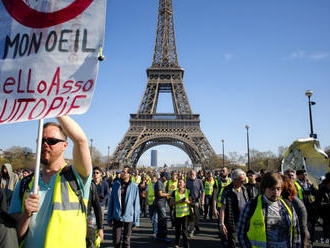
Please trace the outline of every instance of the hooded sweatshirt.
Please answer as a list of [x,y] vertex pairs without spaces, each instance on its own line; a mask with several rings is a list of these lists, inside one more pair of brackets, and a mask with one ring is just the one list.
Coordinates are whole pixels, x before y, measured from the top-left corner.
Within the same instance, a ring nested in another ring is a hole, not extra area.
[[13,172],[11,164],[7,163],[6,162],[3,166],[7,169],[8,176],[2,175],[1,174],[0,180],[1,178],[0,184],[2,189],[4,189],[8,199],[10,202],[11,196],[19,179],[18,175]]

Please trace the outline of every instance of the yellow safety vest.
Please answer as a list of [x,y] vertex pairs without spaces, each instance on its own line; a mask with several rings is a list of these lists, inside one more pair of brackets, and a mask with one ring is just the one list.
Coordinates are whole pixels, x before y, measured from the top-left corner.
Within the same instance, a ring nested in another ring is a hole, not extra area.
[[[252,248],[266,248],[267,246],[266,228],[265,223],[264,217],[262,209],[262,195],[259,195],[257,201],[257,205],[255,210],[250,220],[250,224],[249,229],[247,233],[247,236],[252,246]],[[290,216],[290,240],[292,240],[293,234],[293,218],[292,211],[282,199],[280,199],[281,201],[284,205],[288,212]]]
[[136,177],[132,175],[131,177],[131,181],[137,184],[137,185],[141,182],[141,178],[138,174],[137,179]]
[[155,198],[153,186],[151,182],[149,183],[148,184],[148,188],[147,203],[149,205],[153,205],[154,200]]
[[[53,196],[53,208],[49,222],[47,227],[44,248],[59,248],[86,247],[86,234],[87,230],[86,213],[82,211],[77,195],[71,188],[69,183],[60,173],[64,166],[57,174],[55,181]],[[34,179],[34,176],[29,185],[29,189],[31,190]],[[87,199],[83,199],[85,206],[87,206]],[[25,192],[23,198],[25,200],[27,192]],[[24,201],[22,201],[22,209],[24,209]]]
[[209,196],[212,195],[213,191],[213,186],[215,182],[213,178],[211,178],[211,182],[209,182],[206,178],[205,183],[205,190],[204,188],[205,195]]
[[301,200],[303,200],[303,197],[302,188],[298,182],[296,180],[294,183],[298,192],[298,198]]
[[229,177],[226,181],[227,182],[222,182],[221,180],[221,188],[219,193],[218,191],[217,206],[219,208],[221,208],[222,204],[221,203],[222,195],[225,187],[229,185],[231,181]]
[[[177,203],[175,207],[176,215],[177,218],[180,218],[189,215],[190,213],[189,207],[187,203]],[[178,188],[175,192],[175,200],[176,202],[179,201],[184,198],[189,199],[189,192],[186,188],[184,194],[180,194]]]
[[172,194],[172,192],[173,192],[177,189],[178,181],[178,180],[174,182],[171,180],[169,180],[168,185],[168,193]]

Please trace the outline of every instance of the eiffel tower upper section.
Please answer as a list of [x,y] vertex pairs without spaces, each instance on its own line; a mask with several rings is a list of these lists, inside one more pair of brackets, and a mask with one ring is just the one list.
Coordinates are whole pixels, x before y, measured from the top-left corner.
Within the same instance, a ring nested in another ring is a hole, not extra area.
[[[159,0],[158,18],[155,47],[152,64],[147,70],[147,84],[137,112],[138,113],[130,115],[130,127],[121,141],[118,145],[112,157],[113,164],[119,166],[126,164],[135,166],[143,153],[154,146],[164,144],[176,146],[186,152],[194,165],[206,165],[208,160],[216,155],[200,128],[200,120],[198,114],[193,114],[183,84],[183,78],[184,70],[179,66],[176,48],[172,0]],[[160,93],[165,93],[171,95],[172,101],[173,113],[157,113],[157,107]]]
[[164,0],[159,2],[159,7],[158,18],[156,39],[153,59],[152,66],[153,69],[158,68],[179,68],[177,54],[175,38],[174,21],[172,0]]
[[174,114],[177,118],[181,118],[184,115],[192,115],[191,109],[183,84],[183,78],[184,70],[179,66],[175,38],[173,7],[172,0],[160,0],[159,3],[158,17],[156,37],[153,59],[151,67],[147,69],[147,73],[148,79],[147,86],[138,111],[138,115],[155,115],[157,107],[159,93],[168,93],[172,94]]

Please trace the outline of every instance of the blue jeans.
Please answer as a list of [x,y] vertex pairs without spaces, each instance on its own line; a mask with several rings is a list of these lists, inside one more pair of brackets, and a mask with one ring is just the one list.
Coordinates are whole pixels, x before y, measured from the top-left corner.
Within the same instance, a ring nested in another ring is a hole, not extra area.
[[157,238],[158,238],[162,239],[167,237],[168,230],[167,229],[166,211],[166,207],[160,206],[157,205],[158,223],[158,227]]
[[149,216],[152,222],[153,232],[153,234],[157,234],[158,226],[158,214],[156,210],[154,205],[150,205],[148,206],[149,208]]

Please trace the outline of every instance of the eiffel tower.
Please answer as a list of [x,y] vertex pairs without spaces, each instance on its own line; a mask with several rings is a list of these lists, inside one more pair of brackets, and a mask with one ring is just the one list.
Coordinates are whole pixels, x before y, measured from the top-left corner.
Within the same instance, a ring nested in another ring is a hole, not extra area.
[[[201,130],[200,123],[199,114],[193,114],[184,88],[183,81],[184,70],[179,66],[178,62],[175,38],[172,0],[159,0],[158,20],[156,38],[152,64],[147,70],[147,85],[137,112],[138,113],[130,115],[130,127],[112,155],[112,165],[115,167],[121,167],[125,165],[136,167],[138,161],[142,154],[149,149],[155,146],[164,144],[168,145],[172,145],[181,149],[188,155],[192,162],[194,167],[197,166],[207,167],[208,162],[216,154]],[[160,92],[163,93],[171,94],[172,98],[174,113],[157,113],[156,111]]]

